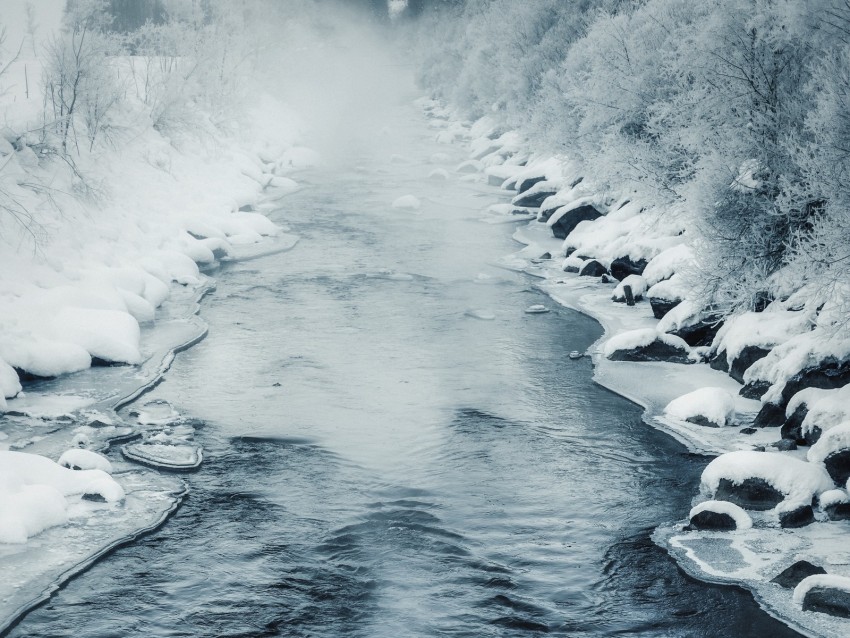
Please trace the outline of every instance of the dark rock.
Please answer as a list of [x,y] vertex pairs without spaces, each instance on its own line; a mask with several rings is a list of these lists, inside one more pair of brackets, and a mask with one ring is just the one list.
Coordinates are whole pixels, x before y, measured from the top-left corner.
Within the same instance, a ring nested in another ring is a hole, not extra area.
[[552,256],[550,252],[544,252],[539,258],[539,259],[544,260],[548,260],[552,259]]
[[803,600],[802,607],[803,611],[813,611],[827,614],[832,616],[844,618],[850,618],[850,592],[839,589],[828,587],[813,587],[806,594]]
[[770,350],[756,346],[746,346],[736,358],[731,363],[729,370],[730,376],[740,383],[744,383],[743,375],[746,370],[757,361],[767,356]]
[[252,204],[245,204],[241,206],[238,208],[239,212],[252,212],[256,210]]
[[660,361],[685,364],[689,364],[693,363],[687,351],[659,340],[656,340],[645,346],[623,350],[615,351],[608,359],[615,361],[628,361],[643,362]]
[[535,189],[530,192],[524,192],[518,195],[512,200],[512,204],[516,206],[531,208],[539,208],[546,199],[552,195],[556,194],[557,189],[553,187],[549,188],[545,188],[539,189]]
[[781,512],[779,516],[781,528],[798,528],[803,527],[815,522],[813,510],[811,505],[807,504],[799,507],[793,510],[785,512]]
[[839,361],[832,356],[823,361],[817,366],[805,369],[790,379],[782,390],[782,400],[784,407],[796,393],[805,388],[810,387],[825,389],[837,389],[850,383],[850,360]]
[[781,428],[781,436],[785,439],[793,440],[798,444],[805,444],[805,438],[802,433],[802,423],[809,412],[806,404],[800,404],[795,410],[793,414],[787,418]]
[[803,434],[803,438],[806,445],[811,446],[815,444],[820,438],[822,434],[822,429],[817,426],[812,426],[809,431]]
[[98,493],[86,493],[82,495],[82,499],[88,501],[94,502],[105,503],[106,499],[102,495]]
[[803,580],[808,577],[813,575],[826,574],[826,570],[805,560],[801,560],[794,563],[774,577],[770,582],[777,584],[786,589],[793,589]]
[[691,325],[682,327],[669,333],[680,337],[693,347],[704,346],[710,345],[723,324],[722,319],[719,315],[713,314],[707,314]]
[[546,180],[545,176],[539,176],[535,177],[525,178],[517,181],[515,188],[520,194],[524,193],[530,189],[537,184]]
[[765,446],[761,445],[754,445],[752,449],[754,450],[752,451],[765,452],[766,450]]
[[717,500],[725,500],[736,504],[745,509],[763,511],[772,509],[785,499],[785,495],[763,479],[755,477],[751,477],[738,484],[728,479],[720,479],[717,491],[713,497]]
[[711,510],[705,510],[691,517],[689,525],[691,529],[700,530],[733,530],[737,529],[737,525],[735,521],[729,514],[710,511]]
[[824,466],[830,476],[836,484],[843,487],[847,482],[850,477],[850,449],[841,449],[828,455],[824,460]]
[[850,503],[836,503],[823,508],[830,520],[835,521],[846,520],[850,520]]
[[555,238],[564,239],[575,229],[577,225],[583,221],[593,221],[603,216],[595,207],[589,205],[584,205],[569,210],[563,213],[557,221],[552,224],[551,228]]
[[660,319],[664,317],[667,313],[681,303],[681,300],[668,300],[657,297],[649,297],[649,301],[655,318]]
[[789,451],[796,450],[798,447],[796,441],[784,438],[771,444],[771,447],[773,447],[780,451]]
[[717,428],[722,425],[710,420],[706,417],[702,415],[696,415],[687,418],[686,421],[691,423],[705,427]]
[[726,351],[724,350],[716,354],[710,359],[709,364],[712,369],[725,372],[729,372],[729,365]]
[[739,390],[739,395],[746,398],[755,399],[759,399],[770,389],[771,385],[770,383],[766,381],[757,380],[747,384]]
[[581,276],[600,277],[607,274],[607,269],[599,262],[595,260],[589,260],[581,269],[579,273]]
[[121,362],[117,362],[104,359],[96,356],[92,356],[91,361],[91,367],[115,367],[124,366],[128,364]]
[[15,367],[14,369],[22,385],[23,384],[29,382],[39,381],[53,378],[55,377],[46,377],[38,375],[33,374],[21,368]]
[[747,435],[751,435],[756,433],[759,429],[752,427],[745,427],[740,430],[739,433]]
[[568,265],[562,268],[564,272],[573,273],[579,273],[579,268],[576,266],[570,265]]
[[636,261],[631,260],[628,256],[616,258],[611,264],[610,269],[612,276],[621,281],[626,277],[633,274],[642,275],[648,263],[644,258]]
[[610,284],[615,282],[616,281],[607,274],[603,274],[602,276],[601,274],[600,282],[604,284]]
[[781,407],[773,403],[764,403],[754,421],[754,426],[759,428],[770,427],[779,427],[784,423],[785,417],[785,410]]

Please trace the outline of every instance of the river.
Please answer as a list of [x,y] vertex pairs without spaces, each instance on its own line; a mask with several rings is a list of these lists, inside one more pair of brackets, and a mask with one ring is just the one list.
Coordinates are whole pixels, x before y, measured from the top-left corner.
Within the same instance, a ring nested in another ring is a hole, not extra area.
[[[421,114],[407,101],[391,108],[387,134],[376,145],[366,136],[322,168],[299,175],[304,188],[269,214],[302,238],[294,250],[220,268],[217,291],[204,302],[201,316],[210,326],[209,338],[178,357],[163,383],[142,400],[163,399],[202,424],[197,435],[208,459],[200,471],[187,477],[190,494],[180,509],[161,530],[115,552],[70,583],[10,632],[12,637],[251,636],[523,636],[545,632],[565,636],[795,636],[763,613],[744,591],[705,585],[687,578],[649,538],[653,526],[686,513],[705,461],[641,422],[641,409],[593,384],[590,359],[569,360],[571,350],[584,350],[601,335],[597,322],[544,299],[528,276],[489,265],[518,248],[510,239],[511,226],[481,223],[481,210],[500,199],[498,190],[457,178],[427,179],[436,162],[449,168],[462,158],[462,150],[437,146]],[[410,193],[422,200],[419,211],[392,210],[393,199]],[[545,314],[524,313],[532,303],[548,306]]]

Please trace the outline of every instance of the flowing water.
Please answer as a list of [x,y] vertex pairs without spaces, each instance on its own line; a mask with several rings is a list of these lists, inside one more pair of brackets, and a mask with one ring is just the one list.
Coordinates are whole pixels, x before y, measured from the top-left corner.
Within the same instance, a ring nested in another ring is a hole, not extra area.
[[[564,636],[795,636],[761,612],[745,592],[703,585],[686,578],[648,538],[653,525],[684,515],[705,462],[641,422],[639,408],[593,384],[590,360],[570,361],[567,353],[587,348],[601,333],[597,323],[540,297],[529,277],[487,265],[515,249],[508,226],[480,223],[481,210],[500,197],[495,189],[459,180],[428,180],[433,135],[414,108],[400,105],[387,125],[395,132],[377,144],[350,145],[341,161],[299,177],[306,187],[270,215],[302,238],[294,250],[221,269],[216,293],[205,301],[201,316],[210,324],[210,337],[180,357],[154,395],[204,423],[199,433],[208,461],[187,479],[191,494],[176,515],[158,532],[112,554],[22,620],[11,636],[307,636],[336,637],[524,636],[546,632]],[[410,192],[423,200],[420,211],[392,210],[393,199]],[[527,306],[544,303],[548,314],[525,314]]]

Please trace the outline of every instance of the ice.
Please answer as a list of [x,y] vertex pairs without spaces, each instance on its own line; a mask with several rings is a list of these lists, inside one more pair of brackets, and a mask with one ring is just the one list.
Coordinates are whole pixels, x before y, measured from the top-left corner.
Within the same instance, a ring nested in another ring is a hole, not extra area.
[[665,409],[665,414],[670,417],[685,421],[697,417],[702,417],[714,424],[724,426],[732,423],[735,415],[735,402],[733,396],[723,388],[715,387],[708,387],[699,389],[677,398],[670,402]]
[[544,305],[540,304],[536,304],[526,308],[525,313],[530,314],[539,314],[548,313],[549,309]]
[[752,528],[753,524],[752,519],[748,513],[738,505],[725,501],[708,500],[701,503],[691,509],[688,516],[691,519],[698,514],[705,511],[715,512],[729,515],[735,522],[738,530],[744,530]]
[[488,321],[495,319],[496,315],[492,312],[488,310],[484,309],[470,309],[465,312],[465,315],[476,319]]
[[392,205],[394,209],[400,210],[417,211],[421,206],[421,201],[416,197],[412,195],[406,195],[395,199]]
[[154,468],[184,471],[195,469],[200,466],[203,460],[202,450],[199,446],[186,444],[173,444],[145,442],[136,444],[128,444],[122,447],[122,454],[128,459]]
[[720,455],[704,469],[701,479],[701,492],[712,497],[718,488],[721,479],[727,479],[736,484],[740,484],[747,479],[752,478],[762,479],[786,495],[785,503],[797,505],[809,504],[814,496],[834,488],[833,482],[822,466],[815,463],[808,463],[788,454],[740,450]]

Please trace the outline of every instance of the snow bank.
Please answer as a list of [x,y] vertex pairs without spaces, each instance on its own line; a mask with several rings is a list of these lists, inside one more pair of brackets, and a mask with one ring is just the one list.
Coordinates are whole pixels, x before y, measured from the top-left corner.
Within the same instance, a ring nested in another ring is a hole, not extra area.
[[705,511],[715,512],[721,514],[725,514],[729,516],[735,521],[737,529],[744,530],[752,528],[753,522],[749,514],[742,508],[735,504],[725,501],[708,500],[701,503],[691,509],[688,518],[691,519],[695,516]]
[[795,588],[793,594],[793,602],[799,605],[802,605],[807,594],[814,588],[826,588],[839,590],[845,592],[850,593],[850,577],[828,574],[817,574],[804,578]]
[[814,496],[834,488],[833,482],[821,465],[808,463],[787,454],[741,450],[724,454],[711,461],[703,472],[701,479],[701,489],[704,494],[711,496],[717,491],[721,479],[727,479],[738,485],[751,478],[762,479],[779,491],[786,495],[786,502],[797,504],[809,504]]
[[715,387],[702,388],[679,397],[668,404],[663,412],[669,417],[685,421],[695,418],[701,417],[719,426],[724,426],[731,423],[735,414],[735,400],[729,392],[721,388]]

